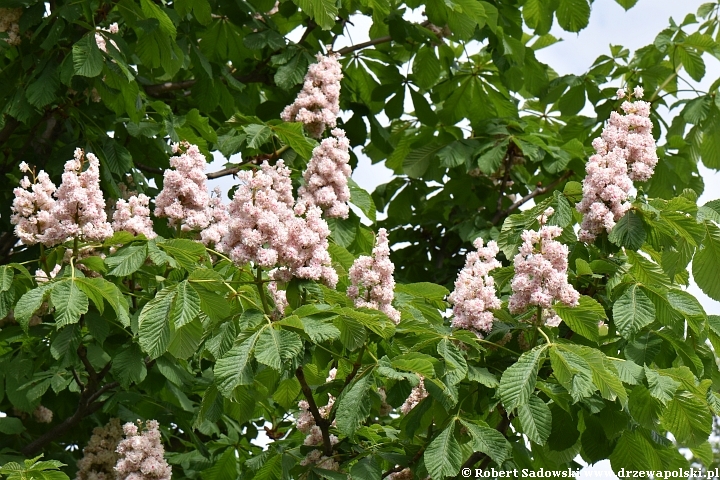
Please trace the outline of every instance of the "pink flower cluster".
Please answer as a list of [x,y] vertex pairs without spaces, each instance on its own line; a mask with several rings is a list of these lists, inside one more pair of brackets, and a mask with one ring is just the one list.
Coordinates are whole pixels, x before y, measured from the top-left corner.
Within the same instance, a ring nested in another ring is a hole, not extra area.
[[350,191],[348,187],[348,178],[351,173],[349,163],[349,142],[342,129],[336,128],[331,131],[332,136],[322,140],[319,146],[315,148],[303,176],[305,183],[298,191],[299,200],[311,206],[315,205],[321,208],[327,218],[348,218],[349,208],[347,204],[350,198]]
[[[46,233],[48,229],[54,225],[56,221],[52,213],[56,203],[53,197],[56,187],[46,172],[40,171],[32,183],[26,175],[20,182],[20,186],[13,189],[14,197],[12,208],[11,222],[15,227],[15,235],[26,245],[32,245],[38,243],[46,245],[50,244]],[[30,172],[29,166],[23,161],[20,166],[22,172]]]
[[115,466],[119,456],[116,450],[119,443],[123,437],[123,431],[119,419],[113,418],[104,426],[95,428],[89,442],[83,450],[83,456],[77,463],[78,471],[76,475],[76,480],[116,480]]
[[182,231],[200,230],[209,226],[210,220],[207,208],[210,202],[210,197],[206,184],[206,177],[205,173],[206,159],[200,152],[197,146],[184,143],[180,145],[173,145],[174,154],[180,152],[180,147],[184,148],[185,152],[170,158],[170,166],[174,169],[167,169],[164,173],[163,188],[155,199],[155,216],[160,217],[165,217],[169,219],[169,225],[175,229],[179,225]]
[[227,233],[229,216],[227,207],[222,201],[220,187],[215,187],[211,196],[207,209],[209,221],[209,225],[201,231],[200,235],[202,243],[206,245],[217,245]]
[[[625,116],[613,111],[608,123],[603,130],[601,137],[594,140],[593,145],[596,152],[589,160],[586,166],[587,175],[583,181],[583,200],[576,205],[577,210],[584,215],[579,236],[581,240],[591,242],[604,230],[610,232],[617,222],[631,206],[627,200],[632,186],[632,181],[646,181],[651,177],[658,160],[655,141],[652,135],[652,123],[649,118],[650,110],[650,103],[642,101],[624,101],[622,106]],[[642,88],[636,87],[633,94],[637,99],[643,95]],[[618,90],[618,97],[625,98],[624,90]]]
[[428,396],[428,393],[424,386],[424,378],[421,376],[419,376],[419,384],[413,388],[410,394],[403,404],[400,408],[401,412],[406,415],[414,408],[425,398]]
[[9,38],[3,40],[7,42],[9,45],[16,46],[20,45],[22,40],[20,34],[19,22],[23,12],[23,8],[0,8],[0,32],[6,32]]
[[218,246],[237,263],[252,262],[261,267],[274,268],[271,276],[277,281],[289,281],[292,276],[305,279],[320,280],[333,288],[337,282],[337,274],[331,266],[327,238],[330,233],[327,223],[321,217],[321,210],[317,207],[306,207],[303,203],[294,204],[289,170],[281,159],[274,167],[264,162],[259,171],[241,171],[237,175],[241,182],[230,205],[228,231]]
[[126,438],[117,445],[117,452],[121,455],[115,467],[118,480],[149,480],[153,479],[164,480],[170,480],[172,471],[170,467],[164,458],[164,450],[161,441],[158,422],[154,420],[148,420],[144,431],[140,433],[136,424],[126,423],[123,427]]
[[327,127],[335,127],[339,108],[340,81],[343,77],[341,66],[338,60],[339,55],[332,53],[326,56],[317,54],[317,63],[310,66],[304,80],[304,86],[293,103],[285,108],[281,114],[281,118],[285,121],[291,122],[295,121],[302,122],[310,135],[316,138],[320,138]]
[[494,319],[492,311],[501,308],[501,302],[496,294],[493,277],[489,275],[490,271],[503,265],[495,258],[499,251],[496,241],[490,241],[485,248],[481,237],[474,241],[475,251],[468,253],[465,266],[461,271],[455,283],[455,290],[449,295],[449,300],[453,307],[454,318],[451,326],[471,330],[482,339],[482,332],[490,332],[492,328]]
[[[515,275],[511,283],[512,293],[509,299],[508,307],[511,313],[522,313],[532,306],[550,309],[555,301],[559,301],[568,306],[577,306],[579,302],[579,294],[567,280],[568,256],[568,247],[554,239],[562,234],[562,227],[545,225],[547,218],[555,212],[549,207],[539,218],[541,226],[539,231],[525,230],[521,236],[523,243],[514,259],[515,269]],[[545,324],[551,326],[558,326],[561,320],[550,310],[549,317],[545,318]]]
[[41,423],[51,423],[53,418],[53,411],[42,405],[39,405],[33,412],[33,416],[36,422]]
[[[66,162],[61,184],[55,193],[57,201],[52,211],[55,222],[48,230],[46,234],[48,243],[54,244],[61,243],[71,238],[77,238],[84,241],[101,241],[112,236],[113,230],[107,219],[103,194],[99,182],[99,161],[95,155],[91,153],[85,154],[79,147],[75,152],[74,159]],[[89,167],[84,171],[82,169],[85,159]]]
[[[103,29],[98,27],[97,31],[95,34],[95,40],[98,47],[102,52],[107,53],[107,49],[106,38],[103,34],[98,32],[107,32],[113,34],[117,34],[119,30],[118,24],[113,22],[108,29]],[[112,40],[110,40],[111,44],[117,49],[119,50],[117,44]]]
[[113,219],[112,228],[116,231],[126,231],[136,235],[143,235],[149,239],[154,238],[158,235],[153,231],[153,225],[150,216],[150,211],[149,206],[150,198],[143,194],[130,196],[127,200],[119,199],[116,203],[116,208],[113,214]]
[[348,273],[351,284],[347,289],[347,296],[354,300],[355,306],[359,308],[364,307],[378,310],[384,313],[397,324],[401,317],[400,312],[393,307],[391,303],[394,297],[395,282],[393,277],[394,265],[389,257],[390,251],[387,231],[383,228],[378,230],[376,246],[372,249],[372,256],[361,256],[355,260]]

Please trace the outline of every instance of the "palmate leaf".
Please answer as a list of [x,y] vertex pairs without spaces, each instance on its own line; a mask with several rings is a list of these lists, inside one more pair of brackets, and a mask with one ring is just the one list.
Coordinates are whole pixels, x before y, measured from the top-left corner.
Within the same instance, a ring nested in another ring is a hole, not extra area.
[[599,391],[603,398],[612,401],[619,400],[622,405],[627,405],[627,393],[621,381],[616,374],[612,363],[600,350],[590,347],[563,342],[562,348],[575,354],[583,359],[590,368],[592,372],[593,382]]
[[338,13],[338,8],[334,0],[295,0],[295,3],[306,13],[315,20],[316,23],[324,30],[330,30],[335,24],[335,20]]
[[439,480],[457,475],[462,463],[461,449],[455,435],[455,422],[451,421],[448,425],[429,445],[424,454],[425,465],[431,478]]
[[41,306],[48,291],[52,288],[54,284],[45,284],[28,291],[22,295],[15,306],[14,313],[16,319],[23,329],[27,332],[30,319]]
[[143,265],[147,256],[147,247],[144,245],[136,245],[134,246],[129,246],[119,250],[116,254],[106,258],[104,263],[111,269],[107,274],[117,276],[125,276],[135,272]]
[[353,437],[357,429],[367,418],[370,412],[370,402],[367,396],[373,383],[371,374],[369,371],[353,384],[348,390],[344,391],[338,401],[338,405],[336,415],[336,420],[338,429],[344,436]]
[[97,45],[93,33],[86,35],[72,47],[74,71],[75,74],[87,77],[97,77],[102,71],[104,60],[101,52]]
[[233,347],[220,359],[216,363],[214,369],[215,380],[218,389],[223,396],[227,397],[231,397],[236,386],[253,384],[253,374],[251,365],[252,355],[258,336],[257,332],[239,344]]
[[652,369],[645,366],[644,371],[648,384],[650,394],[664,405],[674,397],[675,393],[680,386],[680,382],[676,381],[672,377],[664,375]]
[[592,380],[592,372],[587,362],[581,357],[572,352],[562,350],[562,346],[550,348],[550,358],[554,375],[570,394],[575,402],[587,397],[592,396],[596,389]]
[[191,322],[196,318],[200,311],[200,298],[198,294],[185,279],[176,286],[177,294],[169,317],[177,329]]
[[516,363],[509,367],[502,375],[498,392],[503,404],[508,411],[512,410],[528,402],[535,388],[538,371],[544,360],[544,355],[548,345],[540,345],[528,352],[523,353]]

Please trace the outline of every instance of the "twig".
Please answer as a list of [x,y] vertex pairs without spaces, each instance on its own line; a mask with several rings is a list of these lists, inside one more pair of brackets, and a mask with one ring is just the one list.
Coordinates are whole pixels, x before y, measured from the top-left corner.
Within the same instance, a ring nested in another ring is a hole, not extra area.
[[231,167],[215,172],[211,172],[206,175],[208,179],[214,179],[230,175],[234,175],[241,169],[238,167]]
[[310,388],[305,378],[302,366],[299,366],[295,373],[296,377],[300,383],[302,391],[307,401],[308,401],[309,409],[314,419],[316,424],[320,429],[322,434],[324,455],[328,456],[332,456],[332,445],[330,441],[329,428],[331,422],[323,417],[320,413],[316,404]]
[[506,151],[506,152],[503,164],[504,168],[504,174],[500,186],[496,209],[496,213],[502,211],[502,203],[505,196],[505,190],[508,184],[511,170],[513,158],[513,145],[511,142]]
[[519,208],[519,207],[538,196],[546,193],[562,182],[571,177],[574,173],[573,171],[569,171],[546,186],[539,186],[519,200],[503,211],[498,211],[495,215],[492,221],[492,225],[496,225],[500,220]]
[[137,169],[148,173],[157,174],[163,174],[164,170],[160,168],[148,166],[143,164],[136,161],[133,161],[134,165]]
[[71,368],[71,369],[74,379],[79,387],[82,393],[83,390],[84,392],[85,387],[84,383],[80,380],[78,375],[74,367]]

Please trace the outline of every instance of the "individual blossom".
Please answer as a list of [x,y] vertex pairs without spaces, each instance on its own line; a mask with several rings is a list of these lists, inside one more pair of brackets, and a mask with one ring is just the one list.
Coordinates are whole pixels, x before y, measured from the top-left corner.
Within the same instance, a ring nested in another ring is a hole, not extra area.
[[465,265],[459,274],[455,284],[455,288],[449,297],[449,301],[453,306],[454,317],[452,323],[453,327],[466,329],[472,331],[482,339],[482,332],[488,333],[492,330],[494,318],[492,311],[501,308],[501,302],[496,293],[493,278],[490,274],[491,270],[502,266],[496,257],[499,251],[496,241],[491,241],[484,247],[482,238],[477,238],[473,244],[477,250],[468,253]]
[[33,412],[33,416],[36,422],[41,423],[51,423],[53,418],[53,412],[49,409],[42,405],[39,405]]
[[326,56],[319,53],[317,57],[317,63],[311,65],[305,77],[303,87],[294,102],[286,107],[281,114],[283,121],[303,123],[308,133],[315,138],[320,138],[327,127],[335,128],[339,107],[340,82],[343,77],[341,66],[338,61],[339,55],[332,52]]
[[[631,207],[628,200],[633,181],[647,181],[652,175],[658,160],[655,141],[652,135],[652,123],[649,118],[650,110],[650,103],[637,100],[623,102],[621,107],[624,113],[612,112],[609,120],[600,137],[593,140],[593,146],[596,152],[589,160],[586,166],[586,176],[583,182],[583,198],[576,206],[577,210],[584,215],[579,236],[582,241],[592,241],[603,231],[610,232],[617,222]],[[630,97],[640,98],[644,94],[642,87],[636,87]],[[625,98],[625,90],[618,90],[618,97]]]
[[331,265],[331,259],[328,251],[330,230],[318,207],[308,207],[301,203],[294,205],[289,169],[281,159],[274,167],[264,161],[259,171],[241,171],[237,175],[241,183],[237,189],[228,210],[229,216],[228,231],[218,246],[237,264],[253,262],[256,266],[271,269],[271,279],[283,282],[295,277],[322,281],[333,288],[337,282],[337,274]]
[[158,422],[150,419],[146,423],[144,432],[139,432],[138,426],[132,423],[127,423],[122,427],[126,438],[119,443],[116,450],[120,455],[115,468],[118,480],[170,480],[172,471],[170,467],[164,458],[164,450],[161,441]]
[[49,273],[49,278],[45,271],[41,269],[37,269],[35,272],[35,277],[38,284],[47,282],[57,276],[61,269],[61,265],[57,264]]
[[93,433],[88,443],[83,450],[83,456],[77,463],[78,470],[76,475],[75,480],[116,480],[116,473],[114,468],[118,460],[119,455],[116,451],[118,445],[123,438],[123,432],[120,420],[116,418],[112,418],[105,426],[93,428]]
[[[113,34],[117,34],[119,30],[118,23],[112,23],[107,30],[99,27],[98,26],[95,35],[95,40],[98,47],[102,52],[107,53],[106,35],[102,32],[105,32]],[[119,48],[114,40],[109,40],[115,49],[119,50]]]
[[341,128],[332,129],[331,136],[322,140],[319,146],[314,149],[311,158],[303,175],[305,183],[298,191],[299,200],[304,202],[308,205],[315,205],[321,208],[327,218],[347,218],[349,213],[348,202],[350,198],[350,191],[348,185],[348,179],[351,173],[349,163],[349,142]]
[[19,22],[23,12],[23,8],[0,8],[0,33],[5,32],[9,37],[5,39],[2,39],[12,46],[19,46],[21,42]]
[[401,412],[406,415],[414,408],[425,398],[429,395],[424,385],[424,378],[418,374],[419,380],[418,385],[413,388],[410,394],[400,408]]
[[157,217],[164,217],[169,219],[169,225],[173,228],[178,228],[183,231],[201,230],[208,227],[211,220],[208,208],[210,204],[210,196],[206,185],[207,181],[205,173],[206,160],[197,146],[185,142],[173,146],[173,153],[181,153],[170,158],[170,165],[173,169],[167,169],[164,173],[163,188],[155,199],[155,208],[154,212]]
[[347,296],[354,300],[354,306],[360,308],[364,307],[382,311],[397,324],[400,322],[401,313],[391,305],[394,295],[395,282],[393,277],[394,265],[389,257],[390,251],[387,231],[382,227],[378,232],[376,246],[372,249],[372,256],[361,256],[355,260],[348,273],[351,284],[347,289]]
[[278,318],[282,317],[286,309],[289,305],[287,298],[286,290],[282,290],[278,289],[278,282],[272,281],[268,283],[268,290],[274,302],[275,306],[275,310],[274,317]]
[[49,244],[46,231],[57,228],[57,220],[52,213],[56,202],[53,195],[57,189],[46,172],[41,171],[35,176],[26,163],[22,162],[20,166],[21,171],[26,173],[30,172],[33,177],[33,182],[26,176],[21,179],[20,186],[13,189],[14,197],[11,208],[12,214],[10,218],[11,224],[15,225],[15,234],[24,245]]
[[220,187],[214,187],[207,209],[209,225],[200,232],[201,242],[206,245],[217,245],[222,239],[227,232],[229,215],[227,206],[222,201]]
[[568,256],[568,247],[554,239],[562,234],[562,227],[545,225],[548,217],[553,214],[553,209],[549,208],[538,218],[541,225],[539,231],[525,230],[521,236],[523,243],[514,259],[515,275],[511,283],[512,293],[509,299],[508,306],[511,313],[521,313],[532,307],[539,307],[543,315],[543,319],[535,319],[551,326],[558,326],[561,320],[551,309],[554,303],[558,301],[568,306],[577,306],[579,302],[579,294],[567,280]]
[[144,194],[132,195],[128,200],[120,199],[116,202],[116,206],[113,218],[112,228],[116,231],[126,231],[136,235],[143,235],[150,240],[158,235],[154,232],[149,207],[150,198]]
[[[81,148],[75,150],[74,159],[66,162],[61,184],[55,193],[56,201],[52,213],[56,222],[53,227],[48,229],[46,244],[57,244],[73,238],[85,241],[102,241],[113,235],[112,225],[108,223],[103,194],[100,188],[99,161],[95,155],[91,153],[85,154]],[[88,163],[87,169],[83,170],[84,163]]]

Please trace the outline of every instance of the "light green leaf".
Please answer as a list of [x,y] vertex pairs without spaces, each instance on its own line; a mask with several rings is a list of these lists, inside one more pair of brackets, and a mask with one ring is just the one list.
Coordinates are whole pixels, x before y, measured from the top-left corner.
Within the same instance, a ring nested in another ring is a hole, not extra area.
[[72,47],[74,71],[75,74],[87,77],[97,77],[102,71],[104,60],[101,52],[98,47],[94,37],[94,33],[91,32],[85,36]]
[[445,377],[450,385],[455,385],[464,380],[468,372],[468,368],[466,360],[456,345],[451,340],[444,338],[438,342],[437,351],[445,361]]
[[307,138],[303,133],[303,127],[301,123],[282,123],[271,127],[272,131],[276,134],[281,141],[288,145],[303,158],[310,159],[311,156],[316,144],[312,140]]
[[104,263],[111,269],[107,275],[122,276],[126,276],[138,270],[144,263],[147,256],[147,247],[144,245],[133,245],[121,249],[113,255],[106,258]]
[[177,294],[170,314],[170,318],[176,328],[180,328],[186,324],[191,322],[196,318],[200,311],[200,298],[196,291],[190,286],[187,280],[184,280],[177,285],[176,290]]
[[234,389],[239,385],[251,385],[253,382],[253,374],[251,364],[252,354],[258,335],[256,333],[238,345],[235,346],[216,362],[214,369],[215,380],[218,389],[223,396],[227,397],[231,397]]
[[655,307],[651,300],[642,291],[637,284],[630,286],[616,302],[613,308],[613,319],[619,333],[625,338],[631,338],[643,328],[653,322],[655,318]]
[[544,355],[548,345],[540,345],[528,352],[523,353],[516,363],[509,367],[502,375],[498,392],[504,406],[509,411],[527,403],[532,394],[535,389],[538,371],[544,360]]
[[490,457],[494,462],[500,465],[511,456],[511,445],[504,436],[498,431],[485,425],[479,425],[460,419],[461,422],[473,439],[473,446],[474,450],[484,453]]
[[300,337],[296,333],[285,330],[273,328],[266,328],[259,336],[255,350],[255,357],[257,361],[266,365],[279,372],[283,370],[283,363],[293,358],[301,353],[303,348],[303,343]]
[[30,319],[41,306],[49,289],[53,287],[54,284],[45,284],[28,291],[22,295],[15,306],[14,313],[16,319],[23,329],[27,332]]
[[373,383],[371,374],[367,372],[339,397],[336,413],[337,429],[344,435],[348,437],[353,437],[357,429],[367,418],[370,412],[370,402],[367,396]]
[[590,14],[590,6],[586,0],[559,0],[559,4],[556,13],[558,22],[563,29],[572,32],[578,32],[583,29],[588,25]]
[[56,283],[51,292],[50,298],[55,309],[55,314],[56,326],[58,329],[66,325],[77,323],[80,319],[81,315],[87,313],[89,305],[88,297],[78,286],[74,279],[70,279]]
[[270,128],[265,125],[251,124],[242,128],[247,135],[247,143],[249,148],[258,149],[272,138],[273,132]]
[[693,277],[702,291],[715,300],[720,301],[720,275],[717,274],[720,272],[720,229],[707,220],[704,225],[706,234],[701,245],[697,251],[693,259],[692,269]]
[[707,440],[712,430],[713,416],[706,402],[701,398],[685,390],[675,394],[669,403],[661,418],[662,425],[666,427],[673,435],[677,441],[684,445],[693,447],[698,446]]
[[590,340],[597,342],[599,338],[599,332],[598,328],[599,322],[607,318],[604,307],[592,298],[584,295],[579,298],[579,306],[571,307],[558,303],[553,307],[559,317],[575,332]]
[[518,415],[523,433],[525,433],[530,440],[540,445],[544,445],[550,435],[552,426],[552,414],[545,402],[535,395],[531,395],[528,403],[518,406]]
[[592,380],[592,372],[587,362],[581,357],[569,351],[564,351],[560,346],[551,348],[550,353],[550,359],[554,374],[558,380],[573,397],[574,402],[577,402],[584,398],[592,396],[596,389]]
[[451,421],[447,426],[428,446],[424,454],[425,465],[431,478],[435,480],[441,480],[446,477],[453,477],[458,474],[462,463],[461,449],[457,440],[454,435],[455,429],[455,422]]
[[141,8],[146,17],[151,18],[156,18],[159,22],[161,31],[173,39],[177,36],[177,31],[175,26],[169,16],[157,5],[150,0],[141,0]]
[[293,377],[282,380],[273,394],[273,400],[285,408],[288,409],[294,404],[297,397],[301,391],[301,387],[299,381],[294,377]]
[[169,316],[176,293],[174,287],[170,287],[158,292],[157,295],[144,306],[138,318],[139,330],[139,343],[142,349],[153,359],[160,357],[166,350],[169,342],[170,332]]
[[614,472],[618,472],[621,469],[642,471],[649,470],[662,470],[663,464],[659,452],[655,449],[654,444],[642,434],[641,430],[628,430],[624,431],[613,452],[609,458]]
[[668,401],[672,399],[680,385],[680,383],[669,376],[663,375],[655,370],[645,366],[644,369],[645,376],[647,380],[650,394],[657,399],[664,405],[666,405]]
[[330,30],[335,25],[335,21],[338,13],[338,8],[334,0],[295,0],[295,3],[307,14],[314,19],[317,24],[324,30]]
[[370,194],[359,186],[352,178],[348,178],[348,186],[351,194],[350,203],[356,206],[374,223],[376,220],[376,207]]
[[619,220],[610,233],[609,240],[615,244],[633,250],[638,250],[645,242],[647,235],[644,223],[641,216],[630,210]]

